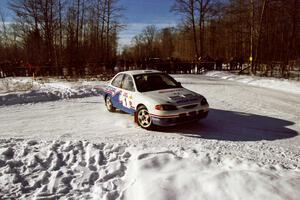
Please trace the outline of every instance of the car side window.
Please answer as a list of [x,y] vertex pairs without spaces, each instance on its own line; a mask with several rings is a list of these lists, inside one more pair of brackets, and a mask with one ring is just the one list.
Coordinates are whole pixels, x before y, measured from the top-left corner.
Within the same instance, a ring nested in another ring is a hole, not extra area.
[[135,91],[134,86],[133,80],[131,76],[127,75],[126,74],[123,80],[122,88],[129,91]]
[[115,77],[111,84],[116,87],[121,88],[122,86],[122,82],[124,74],[119,74],[119,75]]

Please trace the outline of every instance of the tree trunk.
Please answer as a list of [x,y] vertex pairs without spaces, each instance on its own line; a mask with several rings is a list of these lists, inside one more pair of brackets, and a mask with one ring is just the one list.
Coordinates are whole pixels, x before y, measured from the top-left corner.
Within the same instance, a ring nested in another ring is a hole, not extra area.
[[195,9],[194,0],[190,0],[191,8],[191,16],[192,24],[193,34],[194,46],[197,59],[198,61],[199,57],[199,54],[197,42],[197,35],[196,31],[195,18]]
[[206,5],[204,5],[204,1],[202,0],[197,1],[199,2],[199,31],[200,47],[200,57],[203,58],[204,54],[204,35],[205,23],[204,25],[205,19],[205,12],[207,11],[205,11],[207,4],[208,6],[209,1],[207,0]]
[[251,19],[250,25],[251,23],[250,30],[250,59],[249,57],[250,61],[251,71],[250,73],[252,74],[255,73],[253,63],[253,46],[254,30],[254,4],[253,0],[250,0],[250,21]]
[[109,53],[110,49],[110,25],[111,9],[111,0],[107,0],[107,11],[106,15],[107,13],[106,22],[106,61],[109,62],[110,62],[110,51]]
[[62,55],[63,43],[62,39],[63,41],[62,36],[62,5],[61,0],[59,0],[58,4],[59,8],[59,53],[58,57],[59,55],[58,65],[59,65],[57,69],[57,73],[59,74],[59,68],[62,68]]
[[260,47],[261,38],[262,30],[263,22],[265,15],[265,11],[267,8],[268,2],[269,2],[268,0],[264,0],[261,13],[260,18],[259,28],[258,35],[258,39],[255,53],[255,57],[253,58],[255,63],[257,63],[258,56],[258,52]]
[[[80,16],[80,0],[77,0],[77,13],[76,18],[77,16],[76,25],[76,51],[78,55],[79,53],[79,32]],[[76,57],[78,56],[77,54]]]

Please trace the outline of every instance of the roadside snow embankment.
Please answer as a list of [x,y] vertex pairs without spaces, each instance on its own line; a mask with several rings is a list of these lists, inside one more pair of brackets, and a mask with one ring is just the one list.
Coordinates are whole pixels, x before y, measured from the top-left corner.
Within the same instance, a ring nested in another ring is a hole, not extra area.
[[226,72],[216,71],[206,72],[205,76],[215,77],[228,80],[234,81],[251,85],[255,86],[268,88],[282,91],[296,94],[300,94],[300,82],[295,81],[291,80],[282,79],[270,78],[253,76],[241,75],[237,75]]
[[179,148],[170,150],[142,149],[124,144],[107,144],[103,143],[95,144],[85,141],[51,141],[19,140],[0,140],[0,199],[72,199],[143,200],[153,199],[158,200],[167,200],[172,199],[183,200],[208,199],[298,199],[300,195],[299,187],[300,181],[300,169],[298,165],[291,168],[279,164],[257,163],[246,159],[224,154],[218,150],[196,149],[186,149]]
[[0,106],[5,105],[10,105],[28,103],[33,103],[51,101],[63,99],[77,98],[93,96],[99,95],[101,92],[101,88],[104,82],[100,82],[92,81],[91,82],[85,81],[76,81],[70,82],[63,80],[52,79],[48,80],[34,80],[31,78],[6,78],[0,80]]

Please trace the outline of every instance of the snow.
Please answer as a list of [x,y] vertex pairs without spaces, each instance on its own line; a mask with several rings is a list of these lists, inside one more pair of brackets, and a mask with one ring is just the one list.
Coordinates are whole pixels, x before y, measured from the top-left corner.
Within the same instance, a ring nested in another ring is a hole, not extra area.
[[93,143],[86,141],[47,141],[6,139],[1,141],[0,148],[0,179],[0,199],[24,199],[28,198],[45,199],[69,198],[74,199],[119,199],[142,200],[155,199],[159,200],[172,199],[294,199],[299,198],[300,169],[298,165],[288,168],[278,163],[274,164],[257,162],[223,153],[218,150],[201,149],[196,150],[172,149],[162,151],[145,149],[119,144]]
[[79,98],[100,95],[104,82],[98,81],[86,81],[82,80],[76,81],[69,81],[53,79],[43,79],[21,78],[6,78],[0,80],[0,105],[10,105],[26,103],[35,103],[40,102],[53,101],[62,99]]
[[[283,91],[272,85],[272,90],[262,85],[254,85],[242,82],[237,77],[227,81],[220,72],[212,72],[220,75],[173,75],[185,87],[204,95],[210,104],[211,109],[207,119],[197,123],[150,131],[143,130],[133,122],[133,117],[122,112],[110,113],[106,111],[103,98],[99,94],[104,83],[99,81],[34,80],[27,78],[0,79],[1,106],[0,112],[0,199],[108,199],[141,200],[156,199],[161,200],[174,199],[178,200],[213,199],[299,199],[300,169],[300,96],[297,92],[298,83],[291,81],[273,80],[277,82],[283,82],[282,86],[289,88]],[[57,94],[57,99],[39,97],[43,94]],[[29,102],[27,94],[34,92],[36,98]],[[265,78],[255,78],[257,82],[273,82]],[[15,100],[4,100],[10,95],[14,95]],[[286,81],[290,86],[284,85]]]
[[159,200],[170,199],[297,199],[300,194],[298,188],[299,180],[299,170],[286,170],[276,166],[271,169],[252,162],[228,157],[230,156],[223,157],[217,154],[205,152],[197,152],[197,155],[185,157],[178,156],[172,152],[165,152],[153,153],[139,156],[137,161],[132,163],[133,166],[129,168],[133,174],[130,180],[132,185],[128,191],[128,199],[137,200],[146,200],[155,199]]
[[284,79],[270,78],[253,76],[241,75],[236,75],[228,72],[216,71],[210,71],[205,74],[206,76],[217,77],[223,79],[234,81],[251,85],[255,86],[264,87],[277,90],[298,94],[300,94],[300,83],[296,81]]
[[[95,192],[99,195],[94,199],[102,199],[106,196],[113,196],[113,200],[122,195],[121,187],[124,183],[123,177],[126,169],[125,166],[130,156],[125,147],[100,143],[101,144],[94,144],[84,141],[71,142],[55,141],[51,142],[31,140],[27,141],[19,140],[3,140],[1,144],[2,157],[0,161],[2,165],[0,169],[1,176],[0,177],[1,199],[23,198],[24,199],[34,197],[37,199],[55,199],[63,197],[65,198],[88,199],[92,198]],[[2,150],[9,145],[10,151],[8,158],[7,152]]]

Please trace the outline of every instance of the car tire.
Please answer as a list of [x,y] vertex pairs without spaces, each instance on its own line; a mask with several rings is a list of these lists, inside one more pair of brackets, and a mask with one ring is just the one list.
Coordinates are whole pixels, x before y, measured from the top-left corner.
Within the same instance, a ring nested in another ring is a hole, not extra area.
[[152,122],[152,118],[151,118],[150,114],[145,106],[140,106],[137,111],[137,122],[139,126],[145,129],[149,130],[153,130],[154,128],[154,126]]
[[105,99],[105,103],[106,107],[109,112],[115,112],[116,110],[116,108],[114,107],[110,96],[107,96]]

